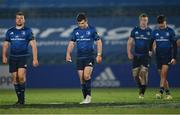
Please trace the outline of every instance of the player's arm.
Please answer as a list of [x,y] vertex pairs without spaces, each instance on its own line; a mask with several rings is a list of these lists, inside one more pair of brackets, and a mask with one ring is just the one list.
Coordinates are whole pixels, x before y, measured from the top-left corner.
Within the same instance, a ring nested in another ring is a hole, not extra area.
[[103,40],[99,39],[96,41],[97,47],[97,55],[96,59],[97,63],[101,63],[102,61],[102,41]]
[[177,40],[173,40],[172,43],[173,48],[172,46],[173,50],[173,57],[171,61],[171,64],[176,64],[177,54]]
[[180,39],[178,39],[177,42],[177,47],[180,47]]
[[134,39],[131,37],[129,37],[127,43],[127,51],[128,57],[131,61],[133,58],[133,56],[132,51]]
[[75,45],[75,42],[74,41],[70,41],[68,44],[67,50],[66,53],[66,60],[67,62],[71,62],[72,61],[71,56],[71,52],[72,52]]
[[152,56],[152,52],[155,51],[156,45],[153,38],[152,40],[151,38],[150,42],[149,46],[150,44],[149,49],[149,56]]
[[8,41],[4,41],[3,43],[2,52],[2,62],[3,64],[7,64],[7,51],[9,46],[9,42]]
[[37,49],[36,40],[34,39],[30,41],[30,44],[32,48],[33,60],[33,66],[36,67],[39,65],[38,60],[38,53]]

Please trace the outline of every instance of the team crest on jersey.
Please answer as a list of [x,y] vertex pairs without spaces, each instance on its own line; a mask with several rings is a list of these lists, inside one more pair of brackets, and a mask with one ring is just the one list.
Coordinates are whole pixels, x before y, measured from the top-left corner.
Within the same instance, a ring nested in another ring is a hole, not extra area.
[[76,32],[75,35],[79,35],[79,32]]
[[25,35],[25,31],[22,31],[22,35]]
[[86,34],[89,35],[91,34],[90,31],[86,31]]
[[159,36],[159,33],[156,33],[156,36]]
[[166,32],[166,36],[169,36],[169,32]]
[[147,33],[148,37],[150,34],[149,30]]
[[135,34],[139,34],[138,30],[137,32],[136,30]]

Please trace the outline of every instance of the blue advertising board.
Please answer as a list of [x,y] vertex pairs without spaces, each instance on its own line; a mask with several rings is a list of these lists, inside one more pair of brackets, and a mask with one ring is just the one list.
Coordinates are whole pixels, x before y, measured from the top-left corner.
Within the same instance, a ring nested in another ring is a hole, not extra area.
[[[80,87],[80,83],[76,69],[75,65],[71,64],[69,65],[51,65],[41,66],[37,68],[32,68],[31,66],[28,70],[27,77],[27,87],[30,88],[76,88]],[[136,85],[131,74],[131,65],[127,64],[122,64],[118,65],[96,65],[92,76],[92,86],[95,87],[135,87]],[[168,77],[169,83],[171,87],[180,87],[179,80],[180,82],[180,76],[176,73],[178,73],[180,69],[180,65],[174,65],[176,66],[171,66],[170,69]],[[152,65],[149,70],[149,75],[148,79],[149,79],[148,87],[159,87],[160,78],[159,76],[155,65]]]

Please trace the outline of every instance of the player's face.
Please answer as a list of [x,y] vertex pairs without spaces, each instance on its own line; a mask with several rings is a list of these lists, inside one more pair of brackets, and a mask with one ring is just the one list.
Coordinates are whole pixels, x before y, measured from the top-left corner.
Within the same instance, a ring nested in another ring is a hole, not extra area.
[[162,28],[166,28],[166,21],[165,21],[162,23],[158,24],[159,28],[164,29]]
[[141,17],[140,20],[140,26],[144,28],[145,27],[147,27],[148,23],[148,17]]
[[23,15],[16,15],[16,26],[23,26],[25,22],[25,19]]
[[81,20],[83,21],[77,22],[77,23],[80,28],[82,28],[82,29],[87,27],[87,25],[88,25],[86,20]]

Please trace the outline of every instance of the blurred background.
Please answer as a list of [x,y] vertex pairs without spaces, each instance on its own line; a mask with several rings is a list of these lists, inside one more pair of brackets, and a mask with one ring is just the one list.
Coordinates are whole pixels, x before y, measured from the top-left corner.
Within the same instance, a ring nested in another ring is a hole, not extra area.
[[[158,0],[154,1],[150,0],[48,0],[50,1],[42,0],[0,0],[0,42],[1,48],[0,52],[2,55],[2,43],[5,37],[5,33],[7,29],[15,25],[15,13],[22,10],[25,14],[26,20],[26,25],[32,28],[38,44],[38,53],[40,66],[34,69],[31,65],[31,59],[29,62],[30,66],[28,67],[27,78],[27,88],[76,88],[80,87],[79,79],[76,70],[76,53],[75,49],[73,53],[73,63],[66,63],[65,60],[66,48],[72,31],[76,26],[76,15],[80,12],[85,12],[88,17],[89,24],[96,27],[103,40],[103,63],[99,65],[96,64],[94,69],[92,87],[134,87],[136,86],[131,75],[131,61],[128,60],[126,52],[126,45],[128,37],[132,28],[138,24],[138,16],[142,13],[147,13],[149,16],[149,24],[152,29],[156,27],[156,16],[160,14],[166,15],[169,26],[175,30],[177,38],[180,38],[180,0]],[[0,88],[5,89],[13,88],[11,81],[12,80],[8,71],[8,65],[2,65],[2,61],[0,64]],[[180,87],[180,79],[179,75],[180,65],[178,60],[178,64],[170,67],[169,75],[168,79],[172,87]],[[149,87],[159,87],[159,77],[157,73],[154,57],[151,60],[151,65],[149,73]],[[180,51],[178,51],[178,58],[180,57]]]

